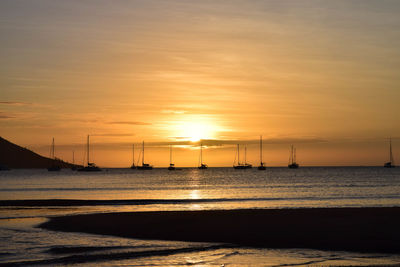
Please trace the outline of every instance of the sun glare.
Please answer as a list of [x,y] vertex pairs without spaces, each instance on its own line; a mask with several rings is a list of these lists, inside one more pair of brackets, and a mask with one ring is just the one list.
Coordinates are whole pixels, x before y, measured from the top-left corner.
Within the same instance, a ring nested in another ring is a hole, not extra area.
[[174,131],[174,136],[193,142],[197,142],[203,139],[212,139],[216,138],[217,126],[213,123],[209,121],[203,119],[199,121],[199,118],[193,118],[189,120],[181,121],[177,122]]
[[206,126],[201,124],[193,123],[188,123],[186,126],[186,134],[185,134],[189,139],[190,141],[195,142],[199,141],[202,139],[206,138],[206,132],[205,130]]

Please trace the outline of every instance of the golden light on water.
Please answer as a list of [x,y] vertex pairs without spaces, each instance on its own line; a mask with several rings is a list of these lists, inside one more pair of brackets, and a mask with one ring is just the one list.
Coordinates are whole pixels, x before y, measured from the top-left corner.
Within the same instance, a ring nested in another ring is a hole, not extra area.
[[190,193],[190,199],[198,199],[202,198],[200,196],[200,191],[198,190],[192,190]]

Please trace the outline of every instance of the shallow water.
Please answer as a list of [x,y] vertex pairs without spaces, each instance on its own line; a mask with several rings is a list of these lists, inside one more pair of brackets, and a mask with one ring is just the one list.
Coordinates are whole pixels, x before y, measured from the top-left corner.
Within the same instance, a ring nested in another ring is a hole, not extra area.
[[[234,170],[230,168],[211,168],[207,170],[187,169],[171,172],[164,169],[155,169],[151,171],[142,171],[126,169],[111,169],[98,173],[86,173],[63,170],[59,172],[49,172],[45,170],[15,170],[0,172],[0,200],[37,199],[78,199],[105,200],[101,204],[54,207],[44,206],[1,206],[0,211],[0,263],[9,263],[51,265],[57,264],[118,265],[139,266],[146,265],[161,266],[170,265],[181,266],[193,265],[197,266],[246,265],[276,266],[291,265],[343,265],[400,264],[400,257],[396,255],[368,254],[297,249],[262,249],[231,247],[221,244],[212,244],[164,241],[150,241],[77,233],[65,233],[49,231],[33,227],[49,217],[56,215],[119,211],[174,210],[261,208],[336,207],[400,206],[400,169],[387,169],[375,167],[302,168],[295,170],[284,168],[270,168],[266,171],[250,170]],[[108,200],[139,200],[113,202]]]

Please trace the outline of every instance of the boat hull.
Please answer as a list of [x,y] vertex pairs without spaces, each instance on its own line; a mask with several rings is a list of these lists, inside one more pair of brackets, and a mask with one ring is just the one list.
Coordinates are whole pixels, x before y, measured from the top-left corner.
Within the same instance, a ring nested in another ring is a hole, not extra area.
[[384,164],[384,167],[387,168],[395,168],[395,164],[394,166],[391,162],[388,162]]
[[251,169],[252,167],[252,165],[248,164],[246,165],[238,165],[232,167],[235,169]]
[[137,169],[140,170],[151,170],[154,168],[151,166],[137,166]]
[[48,168],[48,171],[60,171],[61,169],[61,167],[59,166],[52,166]]
[[206,169],[209,167],[205,164],[200,164],[202,165],[197,168],[199,169]]
[[92,166],[88,166],[78,169],[78,171],[89,172],[97,172],[102,170],[98,167]]
[[295,163],[291,164],[290,165],[289,163],[288,168],[292,169],[296,169],[299,168],[299,165]]

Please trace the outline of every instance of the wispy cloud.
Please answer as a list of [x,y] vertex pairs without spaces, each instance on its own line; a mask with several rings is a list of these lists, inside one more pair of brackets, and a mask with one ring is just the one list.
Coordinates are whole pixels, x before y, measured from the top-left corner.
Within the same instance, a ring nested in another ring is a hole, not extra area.
[[16,117],[14,115],[3,112],[0,112],[0,119],[12,119]]
[[9,101],[0,101],[0,105],[5,105],[20,106],[32,105],[32,103],[26,102]]
[[[236,145],[238,144],[243,145],[248,145],[259,144],[259,139],[249,139],[245,140],[239,139],[205,139],[194,142],[189,140],[184,140],[180,137],[175,137],[176,141],[147,142],[146,141],[146,145],[151,146],[160,147],[172,145],[175,146],[193,146],[193,147],[202,145],[208,147],[218,147]],[[263,142],[265,144],[303,144],[324,143],[329,141],[323,138],[311,137],[305,137],[303,138],[276,138],[264,139]]]
[[186,110],[162,110],[161,113],[168,114],[183,114],[187,112]]
[[153,124],[144,122],[136,121],[110,121],[112,122],[107,122],[107,124],[112,124],[129,125],[151,125]]
[[130,133],[98,133],[94,134],[89,135],[91,136],[106,137],[126,137],[133,136],[136,134]]

